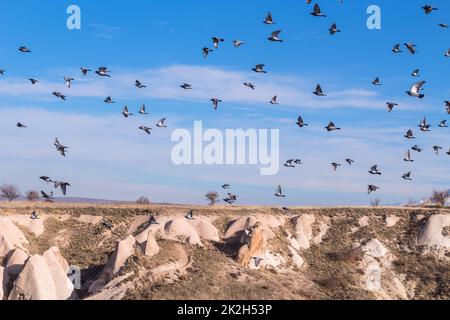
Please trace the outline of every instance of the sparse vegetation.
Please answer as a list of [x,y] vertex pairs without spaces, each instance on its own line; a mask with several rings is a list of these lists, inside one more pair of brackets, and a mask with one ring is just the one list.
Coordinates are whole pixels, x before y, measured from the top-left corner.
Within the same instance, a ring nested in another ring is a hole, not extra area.
[[217,192],[213,191],[209,192],[208,192],[205,196],[209,202],[210,205],[213,206],[218,202],[219,194]]
[[373,199],[370,201],[372,207],[378,207],[380,205],[381,201],[381,199],[377,198]]
[[29,201],[36,201],[38,200],[40,196],[38,191],[33,190],[26,192],[26,196]]
[[450,194],[448,190],[442,191],[435,190],[433,192],[430,200],[435,204],[440,205],[438,206],[444,207],[450,197]]
[[144,204],[142,205],[150,204],[150,200],[146,197],[143,196],[139,198],[136,202],[138,204]]
[[4,185],[0,187],[0,196],[6,199],[11,202],[15,200],[20,197],[21,193],[17,186],[10,184],[4,184]]

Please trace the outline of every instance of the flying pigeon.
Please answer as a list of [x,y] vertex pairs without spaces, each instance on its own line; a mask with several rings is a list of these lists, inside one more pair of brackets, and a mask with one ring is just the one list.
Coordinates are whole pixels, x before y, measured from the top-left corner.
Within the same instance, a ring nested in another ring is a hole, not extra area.
[[331,36],[332,35],[333,35],[338,32],[340,32],[342,31],[338,29],[336,23],[333,23],[330,28],[329,31]]
[[48,183],[51,182],[53,182],[50,177],[46,176],[41,176],[40,179]]
[[448,155],[450,155],[450,148],[448,152],[445,153]]
[[143,104],[140,109],[139,112],[140,114],[144,115],[148,115],[147,111],[146,113],[146,108],[145,104]]
[[105,98],[104,101],[104,102],[108,104],[111,104],[116,103],[112,100],[111,96],[109,96]]
[[272,14],[269,12],[266,17],[264,21],[262,22],[268,25],[271,25],[276,23],[273,20]]
[[214,50],[207,48],[209,47],[204,47],[202,50],[204,58],[208,58],[207,57],[211,51],[212,53],[213,51]]
[[19,128],[27,128],[27,126],[23,125],[23,124],[19,122],[15,125]]
[[411,74],[411,76],[416,77],[420,76],[419,72],[420,74],[420,69],[418,69],[414,70]]
[[271,104],[275,105],[280,103],[277,102],[277,96],[275,96],[271,99],[270,104]]
[[282,192],[282,190],[281,185],[279,185],[276,190],[275,196],[280,198],[284,198],[286,197]]
[[411,155],[410,150],[408,150],[405,156],[404,161],[407,162],[414,162],[414,161],[411,157]]
[[53,202],[54,200],[53,195],[53,191],[52,191],[48,194],[45,192],[41,190],[41,195],[45,200],[47,202]]
[[30,217],[32,220],[36,220],[40,218],[38,216],[36,212],[37,211],[32,210],[34,211],[32,212]]
[[313,93],[317,96],[326,96],[326,94],[324,94],[320,84],[317,84],[315,91]]
[[189,220],[193,220],[194,218],[193,211],[192,209],[190,210],[186,213],[185,218]]
[[313,12],[309,13],[312,15],[318,17],[325,17],[327,16],[322,13],[321,12],[320,6],[317,4],[315,4],[314,7]]
[[349,158],[344,160],[350,165],[353,165],[351,164],[355,163],[355,161]]
[[85,76],[86,76],[88,72],[92,71],[92,70],[87,68],[81,67],[80,69],[84,77]]
[[162,128],[167,128],[167,126],[165,124],[166,118],[162,118],[161,121],[160,119],[156,125],[157,127]]
[[445,56],[446,57],[450,57],[450,48],[446,51]]
[[439,155],[439,151],[443,149],[442,147],[438,146],[433,146],[433,149],[436,155]]
[[447,128],[448,127],[447,122],[447,120],[442,120],[439,125],[439,127],[443,128]]
[[263,64],[258,64],[253,68],[252,69],[253,71],[257,73],[267,73],[267,71],[263,70],[263,69],[265,65]]
[[406,92],[409,96],[416,97],[423,99],[425,95],[424,94],[420,94],[420,89],[421,91],[422,87],[426,82],[427,81],[421,81],[417,83],[416,83],[411,87],[409,91]]
[[392,51],[395,53],[399,53],[403,52],[400,48],[400,44],[396,44],[393,48]]
[[192,89],[192,85],[184,83],[180,86],[180,87],[186,90],[190,90]]
[[414,151],[419,152],[419,153],[423,151],[424,150],[417,145],[414,145],[411,149]]
[[375,165],[371,167],[369,171],[370,174],[375,175],[381,175],[381,171],[379,170],[377,165]]
[[234,201],[233,200],[229,198],[225,198],[224,200],[223,198],[223,201],[229,203],[227,204],[233,205],[234,203]]
[[59,143],[58,138],[55,138],[54,146],[56,147],[56,150],[60,152],[62,156],[66,157],[66,149],[67,149],[69,148]]
[[449,25],[444,23],[440,23],[439,26],[443,28],[449,28]]
[[446,111],[449,115],[450,113],[450,101],[444,101],[444,102],[446,105]]
[[66,96],[59,92],[56,92],[56,91],[52,93],[53,95],[63,100],[66,100]]
[[29,79],[28,80],[32,83],[30,84],[34,84],[33,85],[39,82],[38,80],[31,78]]
[[258,267],[259,267],[260,264],[264,259],[257,257],[252,257],[253,260],[255,260],[255,266]]
[[283,40],[279,38],[279,34],[283,31],[280,30],[279,30],[272,32],[269,38],[268,39],[269,41],[276,42],[283,42]]
[[105,77],[111,77],[108,73],[110,72],[107,67],[99,67],[97,71],[94,72],[100,76]]
[[212,102],[214,109],[215,110],[219,109],[218,108],[218,104],[222,102],[223,101],[217,98],[212,98],[210,101]]
[[425,14],[428,14],[432,12],[433,11],[438,10],[438,8],[433,7],[429,5],[426,5],[421,8],[424,10]]
[[23,53],[31,53],[31,50],[28,48],[24,46],[20,46],[18,50]]
[[231,193],[227,193],[229,199],[233,201],[234,202],[238,201],[237,200],[237,196]]
[[409,172],[404,174],[403,173],[402,178],[405,180],[411,181],[412,180],[411,176],[411,172]]
[[71,77],[64,77],[64,80],[68,88],[71,88],[72,81],[75,79]]
[[219,45],[219,42],[224,42],[224,39],[218,37],[214,37],[212,38],[213,42],[213,45],[215,49],[218,49]]
[[376,78],[372,81],[373,86],[374,85],[379,85],[377,86],[381,85],[381,83],[379,77],[378,77]]
[[424,118],[419,125],[420,130],[424,132],[428,132],[432,130],[428,129],[432,126],[428,124],[427,123],[426,118]]
[[337,130],[341,130],[341,128],[336,127],[334,123],[332,122],[331,122],[324,128],[327,129],[328,132],[336,131]]
[[232,187],[228,184],[224,184],[223,186],[222,184],[222,188],[226,190],[231,188]]
[[411,54],[415,54],[417,52],[416,47],[418,46],[412,43],[404,43],[405,46]]
[[125,118],[129,118],[128,117],[133,115],[133,113],[130,113],[128,109],[128,106],[124,106],[122,113]]
[[152,128],[149,128],[145,126],[140,126],[139,129],[144,131],[145,132],[149,135],[151,135],[151,132]]
[[146,88],[146,86],[142,84],[139,80],[135,80],[135,86],[140,89],[145,88]]
[[399,104],[391,102],[387,102],[386,104],[387,106],[388,112],[392,112],[392,111],[396,105],[397,107],[398,105]]
[[300,117],[299,115],[298,120],[296,124],[301,128],[305,127],[303,126],[308,126],[308,124],[306,124],[303,120],[301,116]]
[[252,89],[253,90],[255,90],[255,85],[250,82],[245,82],[244,85]]
[[55,189],[60,188],[61,188],[61,190],[64,196],[65,194],[66,196],[67,187],[72,185],[68,184],[70,183],[65,182],[55,181],[54,183],[54,187]]
[[368,194],[372,194],[371,193],[375,192],[380,189],[380,188],[374,185],[369,185],[368,188]]
[[293,161],[295,160],[291,159],[289,161],[288,159],[284,165],[286,167],[291,168],[295,168],[295,164],[294,166]]
[[337,171],[337,169],[342,165],[338,163],[332,163],[331,165],[333,169],[333,171]]
[[234,40],[233,42],[233,46],[236,48],[240,47],[241,45],[245,44],[243,41],[239,40]]
[[0,75],[5,75],[3,74],[7,71],[4,69],[0,68]]
[[412,130],[410,128],[410,131],[409,129],[404,137],[408,139],[415,139],[414,135]]

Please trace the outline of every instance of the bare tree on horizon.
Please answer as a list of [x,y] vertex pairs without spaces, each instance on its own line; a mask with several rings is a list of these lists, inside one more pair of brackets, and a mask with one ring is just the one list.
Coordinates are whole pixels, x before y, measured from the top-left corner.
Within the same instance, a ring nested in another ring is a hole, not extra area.
[[0,196],[7,199],[10,203],[11,202],[20,197],[21,193],[17,186],[10,184],[4,184],[4,185],[0,187]]

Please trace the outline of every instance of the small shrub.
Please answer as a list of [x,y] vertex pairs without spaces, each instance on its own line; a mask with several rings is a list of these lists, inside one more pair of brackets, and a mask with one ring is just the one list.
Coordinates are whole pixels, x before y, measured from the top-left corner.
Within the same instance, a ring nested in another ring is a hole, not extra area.
[[370,202],[372,207],[378,207],[380,205],[381,201],[381,199],[377,198],[376,199],[372,199]]
[[218,202],[219,194],[217,192],[213,191],[209,192],[208,192],[205,196],[209,202],[211,206],[213,206]]
[[26,193],[26,196],[29,201],[37,201],[39,199],[40,195],[38,191],[31,190]]
[[450,194],[448,190],[442,191],[435,190],[433,192],[430,200],[434,203],[442,207],[444,207],[448,200],[450,196]]
[[144,204],[142,205],[150,204],[150,200],[147,198],[143,196],[144,197],[140,197],[136,202],[138,204]]
[[6,198],[7,200],[11,202],[20,197],[21,193],[18,188],[14,185],[10,184],[4,184],[4,185],[0,187],[0,193],[1,197]]

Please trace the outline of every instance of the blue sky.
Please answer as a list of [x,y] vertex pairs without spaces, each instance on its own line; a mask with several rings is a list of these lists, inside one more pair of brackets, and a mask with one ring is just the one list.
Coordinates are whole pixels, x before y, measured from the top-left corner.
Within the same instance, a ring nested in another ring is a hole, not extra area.
[[[450,156],[435,156],[430,148],[436,144],[449,149],[448,129],[436,128],[439,121],[448,118],[442,101],[450,99],[448,76],[450,59],[443,56],[450,45],[450,30],[438,27],[439,23],[449,23],[450,2],[441,0],[431,3],[441,9],[425,16],[421,9],[423,1],[345,1],[323,0],[319,2],[328,18],[315,18],[308,14],[313,9],[302,1],[222,1],[73,1],[49,0],[44,3],[35,1],[8,1],[2,5],[2,27],[0,31],[0,67],[7,71],[0,79],[0,134],[10,138],[0,141],[0,175],[3,181],[15,183],[23,190],[48,188],[35,178],[44,174],[72,182],[70,196],[133,200],[144,194],[156,202],[204,203],[204,192],[220,189],[222,183],[231,183],[242,204],[308,205],[367,204],[372,197],[380,197],[384,203],[406,202],[409,198],[419,199],[429,194],[433,188],[448,188]],[[177,128],[191,128],[194,120],[203,120],[204,126],[214,128],[277,128],[281,130],[281,159],[300,158],[306,164],[292,171],[283,168],[276,177],[261,177],[257,167],[246,166],[180,167],[172,165],[170,159],[170,132]],[[421,79],[426,80],[426,98],[422,101],[406,96],[405,92],[416,80],[409,75],[416,67],[421,69]],[[419,138],[415,141],[427,151],[422,154],[413,154],[416,163],[408,165],[402,161],[404,153],[412,144],[402,137],[411,127]],[[371,31],[366,28],[366,8],[373,3],[382,9],[382,30]],[[66,8],[72,4],[81,6],[82,30],[68,30]],[[107,65],[112,71],[112,79],[103,79],[91,74],[84,80],[78,71],[82,65],[93,69]],[[136,129],[140,125],[152,126],[161,117],[167,117],[169,129],[157,131],[149,139]],[[125,119],[119,114],[126,103],[134,113],[143,102],[149,108],[150,116]],[[406,52],[395,56],[391,51],[394,43],[415,42],[420,52],[413,56]],[[211,36],[222,36],[226,41],[205,60],[201,54],[202,47],[211,45]],[[55,136],[71,147],[69,155],[65,160],[55,152],[52,143]],[[337,174],[331,171],[330,162],[343,162],[348,156],[358,161],[353,168],[344,167]],[[380,164],[385,175],[378,179],[368,176],[367,171],[372,164]],[[343,128],[342,132],[330,135],[322,129],[331,119]],[[433,126],[430,134],[419,133],[417,126],[424,115]],[[266,39],[275,29],[281,29],[284,43],[271,43]],[[250,69],[257,63],[266,63],[268,75],[255,75]],[[272,197],[277,184],[282,184],[288,197],[281,200]],[[318,82],[330,96],[322,99],[311,94]],[[295,127],[296,117],[301,114],[311,127],[301,130]],[[368,197],[365,189],[370,182],[380,186],[378,194]],[[269,10],[278,24],[270,27],[261,23]],[[55,89],[68,95],[68,101],[62,103],[50,95]],[[225,101],[215,113],[209,101],[214,95]],[[391,115],[386,112],[385,104],[388,100],[401,104]],[[327,30],[334,21],[343,32],[331,37]],[[135,79],[140,79],[150,87],[139,91],[132,86]],[[416,181],[405,183],[399,176],[411,170]],[[72,89],[65,88],[62,78],[69,75],[75,78]],[[177,87],[185,81],[195,86],[193,92],[185,92]],[[257,85],[255,92],[250,92],[241,83],[249,79]],[[29,55],[20,54],[16,49],[23,44],[34,51]],[[117,103],[113,106],[104,104],[103,99],[110,94]],[[231,43],[236,38],[247,43],[236,50]],[[384,85],[376,88],[370,83],[378,75]],[[28,124],[28,130],[18,130],[14,125],[18,121]],[[273,106],[267,103],[277,93],[280,105]],[[42,82],[32,87],[26,80],[32,76]]]

